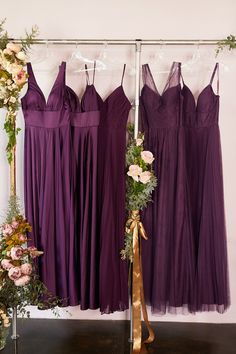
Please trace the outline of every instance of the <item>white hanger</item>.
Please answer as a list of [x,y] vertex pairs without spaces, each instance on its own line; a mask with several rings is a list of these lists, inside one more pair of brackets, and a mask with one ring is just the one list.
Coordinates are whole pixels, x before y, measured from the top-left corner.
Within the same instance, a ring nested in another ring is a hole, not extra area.
[[[95,60],[84,56],[81,51],[78,47],[77,43],[75,49],[72,53],[70,58],[67,63],[70,68],[71,66],[71,71],[75,72],[92,71],[95,69],[93,67],[94,61]],[[101,60],[96,60],[96,70],[98,70],[104,67],[104,65]],[[85,64],[89,65],[89,66],[86,71],[85,66]]]
[[[53,44],[49,44],[48,40],[43,47],[43,50],[41,46],[33,46],[33,49],[30,50],[30,53],[29,58],[32,64],[35,64],[37,67],[37,71],[44,72],[53,71],[57,69],[58,67],[58,59],[55,54],[55,50],[52,49]],[[38,64],[42,64],[43,62],[43,66],[39,65],[38,67]]]

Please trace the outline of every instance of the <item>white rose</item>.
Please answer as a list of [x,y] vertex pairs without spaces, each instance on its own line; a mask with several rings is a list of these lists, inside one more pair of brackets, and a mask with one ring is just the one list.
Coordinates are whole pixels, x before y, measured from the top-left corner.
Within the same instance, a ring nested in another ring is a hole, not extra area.
[[137,165],[133,165],[129,166],[129,171],[127,172],[127,176],[128,175],[134,179],[134,180],[138,182],[139,180],[139,176],[142,172],[142,168]]
[[142,151],[141,154],[141,156],[144,162],[150,164],[154,161],[154,159],[153,154],[149,151]]
[[142,172],[140,175],[140,179],[139,177],[141,183],[146,184],[149,182],[152,176],[152,173],[148,171],[144,171],[146,172]]
[[14,103],[16,102],[16,98],[13,96],[11,96],[9,100],[9,102]]
[[12,84],[12,80],[10,79],[9,79],[6,81],[7,85],[11,85]]
[[21,51],[17,53],[16,56],[19,60],[24,61],[26,60],[26,56],[24,52],[22,51]]
[[12,42],[9,42],[6,47],[8,49],[13,52],[18,53],[20,52],[22,47],[19,45]]
[[136,145],[138,146],[142,145],[143,141],[143,139],[139,138],[137,139],[136,140]]

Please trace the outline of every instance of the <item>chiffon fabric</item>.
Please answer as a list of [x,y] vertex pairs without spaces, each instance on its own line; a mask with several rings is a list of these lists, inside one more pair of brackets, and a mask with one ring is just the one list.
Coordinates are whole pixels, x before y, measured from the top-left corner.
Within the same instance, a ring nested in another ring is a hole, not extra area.
[[101,112],[101,117],[99,129],[99,175],[98,179],[99,185],[100,214],[99,218],[100,222],[100,307],[102,313],[108,313],[116,311],[122,311],[128,308],[128,270],[127,263],[121,260],[120,252],[124,245],[124,230],[126,218],[125,209],[125,180],[126,176],[125,165],[126,137],[126,127],[131,104],[124,92],[123,85],[123,81],[125,70],[125,64],[123,72],[121,83],[105,100]]
[[40,250],[44,251],[44,255],[38,258],[39,273],[40,278],[52,293],[64,299],[64,305],[77,305],[79,301],[78,290],[78,269],[76,265],[74,242],[73,211],[71,193],[71,174],[72,170],[71,161],[71,103],[67,91],[67,87],[65,83],[65,71],[66,63],[62,62],[58,74],[47,101],[36,81],[31,63],[26,64],[29,76],[27,93],[22,99],[22,105],[25,121],[24,173],[25,214],[32,227],[29,244],[34,245]]
[[92,84],[90,84],[88,75],[87,66],[85,66],[85,70],[87,78],[87,83],[86,88],[80,103],[75,93],[71,89],[70,94],[70,99],[73,103],[73,111],[71,119],[72,148],[73,150],[70,158],[72,162],[73,178],[72,188],[75,232],[75,250],[77,257],[77,268],[79,275],[77,282],[79,289],[79,295],[80,305],[82,310],[99,308],[99,264],[100,254],[99,250],[98,217],[97,185],[98,163],[98,130],[100,119],[100,111],[103,102],[96,90],[94,86],[95,65],[94,67]]
[[[224,208],[223,183],[222,161],[219,124],[219,64],[216,63],[209,83],[201,92],[198,97],[196,103],[192,93],[188,86],[183,81],[183,116],[185,127],[186,161],[187,163],[187,176],[191,201],[191,213],[195,244],[195,260],[196,264],[195,279],[195,307],[196,311],[206,311],[215,310],[222,314],[229,307],[230,303],[230,296],[228,278],[228,269],[226,235]],[[215,94],[212,86],[216,73],[217,75],[217,93]]]
[[143,265],[145,296],[153,311],[160,313],[192,312],[208,310],[216,310],[221,313],[229,307],[229,298],[228,275],[223,190],[222,167],[218,121],[219,107],[219,96],[214,94],[212,87],[212,82],[219,65],[216,65],[210,83],[200,94],[196,105],[192,92],[184,83],[181,89],[181,64],[174,62],[171,68],[168,80],[162,95],[158,92],[148,64],[143,65],[143,74],[144,86],[141,93],[142,115],[142,124],[146,139],[146,148],[152,151],[155,157],[154,169],[158,179],[158,186],[153,196],[153,203],[143,212],[144,224],[149,236],[149,240],[143,243]]
[[120,251],[123,247],[125,216],[125,163],[126,125],[131,105],[123,90],[124,67],[121,83],[103,102],[94,85],[95,64],[92,84],[90,84],[86,66],[87,83],[85,91],[80,101],[72,89],[65,84],[65,62],[62,62],[58,74],[47,101],[37,83],[30,63],[28,63],[28,91],[22,99],[22,104],[25,120],[25,161],[24,165],[25,209],[26,216],[32,226],[30,237],[30,244],[45,252],[39,259],[39,272],[40,278],[52,293],[64,299],[63,305],[80,305],[82,310],[100,308],[101,312],[107,313],[128,308],[127,264],[120,257]]

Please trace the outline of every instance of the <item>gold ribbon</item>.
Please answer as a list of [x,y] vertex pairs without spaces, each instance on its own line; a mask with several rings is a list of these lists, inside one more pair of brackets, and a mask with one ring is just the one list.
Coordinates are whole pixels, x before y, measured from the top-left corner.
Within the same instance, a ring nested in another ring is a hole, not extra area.
[[[141,246],[141,238],[147,240],[148,238],[140,218],[139,210],[133,210],[130,217],[125,225],[130,229],[130,231],[133,235],[133,270],[132,275],[133,279],[132,286],[132,294],[133,316],[133,354],[142,354],[147,353],[147,350],[145,344],[153,342],[155,337],[154,332],[149,322],[148,317],[145,301],[143,283],[142,267]],[[142,311],[144,320],[149,333],[148,338],[142,342],[142,330],[141,309]]]

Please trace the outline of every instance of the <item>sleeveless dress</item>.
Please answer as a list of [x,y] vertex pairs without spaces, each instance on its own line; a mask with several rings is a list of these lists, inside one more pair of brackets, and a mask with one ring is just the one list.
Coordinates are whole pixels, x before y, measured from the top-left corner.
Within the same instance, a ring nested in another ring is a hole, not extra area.
[[[229,307],[230,301],[228,279],[228,266],[227,255],[226,234],[224,210],[223,184],[222,163],[220,139],[220,133],[218,124],[219,116],[219,66],[217,62],[209,84],[203,89],[199,95],[196,104],[193,94],[183,80],[183,119],[185,127],[186,153],[188,184],[190,192],[192,212],[192,222],[196,249],[195,260],[196,264],[195,295],[196,311],[203,311],[216,310],[222,314]],[[217,94],[214,93],[212,86],[213,81],[216,71],[218,75],[217,86]]]
[[65,83],[65,71],[66,63],[62,62],[58,74],[47,101],[35,78],[31,63],[26,64],[29,73],[27,94],[22,99],[22,105],[25,121],[24,171],[24,184],[25,210],[26,216],[32,226],[32,231],[29,235],[31,239],[30,244],[34,245],[40,250],[44,251],[44,255],[40,257],[38,261],[40,278],[52,293],[64,299],[64,305],[78,305],[77,271],[74,250],[73,214],[71,192],[71,129],[70,125],[71,111],[70,101]]
[[100,111],[102,104],[102,100],[96,91],[94,85],[94,75],[93,82],[90,86],[87,68],[85,65],[87,77],[87,85],[80,104],[75,94],[74,102],[77,100],[77,104],[71,119],[73,152],[71,157],[72,161],[74,174],[72,187],[74,199],[75,230],[76,250],[78,258],[78,267],[80,275],[78,279],[80,304],[82,310],[99,308],[99,234],[97,230],[98,224],[97,180],[98,131],[100,119]]
[[143,253],[143,272],[145,297],[147,304],[152,305],[152,311],[163,314],[167,311],[172,312],[182,310],[194,311],[194,277],[195,273],[194,250],[195,245],[192,230],[189,195],[186,180],[187,173],[186,169],[184,139],[184,130],[182,124],[182,101],[180,79],[180,63],[173,62],[167,82],[162,94],[158,92],[148,64],[144,64],[142,68],[144,85],[141,92],[141,113],[142,125],[145,135],[146,148],[152,152],[155,158],[153,167],[158,180],[158,186],[153,194],[153,201],[143,213],[143,223],[148,235],[148,240],[142,243]]
[[100,308],[102,313],[108,313],[116,311],[122,311],[128,308],[128,284],[127,263],[121,260],[120,252],[124,244],[125,216],[125,163],[126,141],[126,127],[129,112],[131,108],[131,104],[125,94],[123,87],[124,68],[121,84],[105,99],[101,112],[101,116],[99,130],[99,175],[98,177],[100,209],[100,226]]

